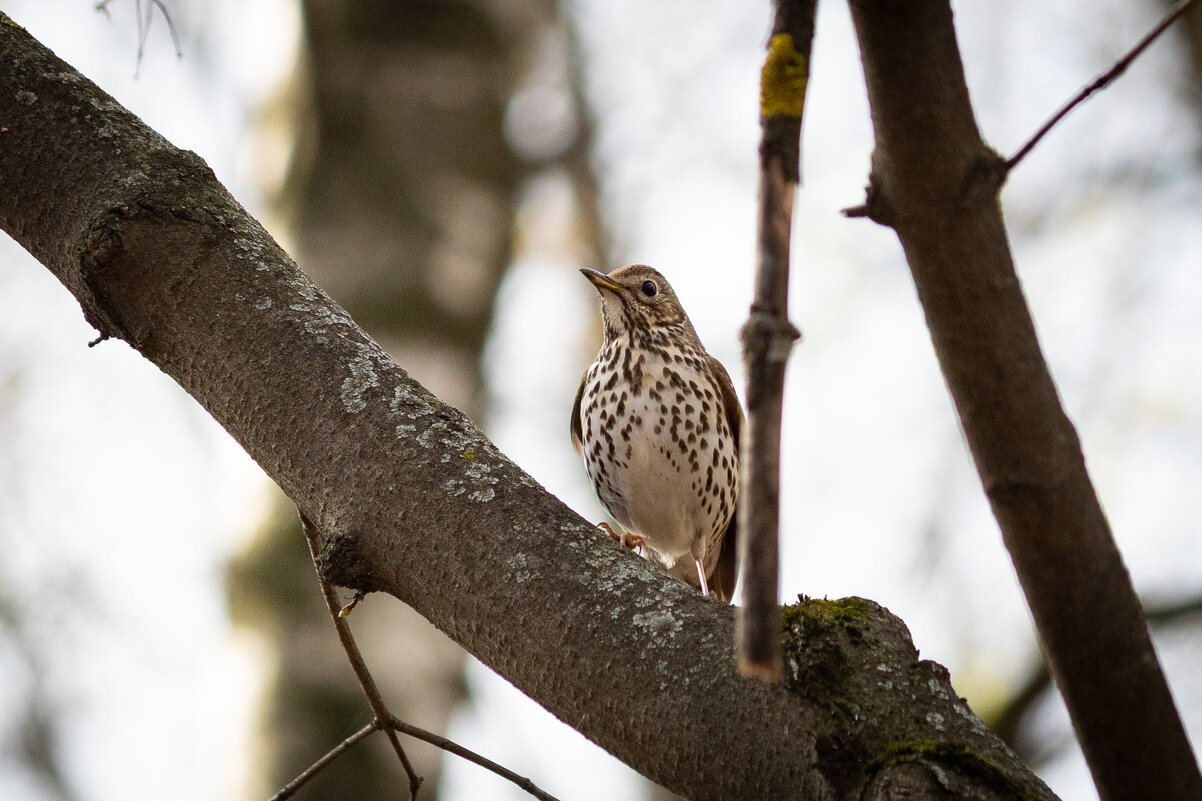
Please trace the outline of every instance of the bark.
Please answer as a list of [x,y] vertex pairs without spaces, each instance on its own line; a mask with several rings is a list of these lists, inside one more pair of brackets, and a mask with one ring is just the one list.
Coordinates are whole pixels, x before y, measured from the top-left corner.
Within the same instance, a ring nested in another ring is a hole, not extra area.
[[896,230],[908,260],[936,352],[975,461],[1103,801],[1201,798],[1202,780],[1158,662],[1134,591],[1089,478],[1076,431],[1062,409],[1013,265],[997,197],[1006,170],[1000,157],[984,144],[977,129],[966,87],[947,0],[872,2],[853,0],[851,7],[861,49],[876,138],[868,202],[863,212]]
[[0,225],[55,274],[78,299],[88,320],[106,335],[124,340],[180,383],[238,440],[322,532],[322,574],[338,585],[393,593],[562,719],[641,772],[688,798],[876,799],[945,797],[948,791],[980,800],[1054,797],[956,697],[944,668],[918,658],[903,623],[868,600],[806,601],[787,610],[783,686],[740,678],[732,671],[734,609],[707,599],[633,554],[624,553],[503,457],[461,413],[442,404],[409,377],[294,265],[193,154],[177,150],[0,14]]

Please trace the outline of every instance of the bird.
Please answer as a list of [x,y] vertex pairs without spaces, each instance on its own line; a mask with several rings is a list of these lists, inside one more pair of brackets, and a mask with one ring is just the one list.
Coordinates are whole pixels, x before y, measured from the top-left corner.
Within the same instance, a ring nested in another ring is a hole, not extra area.
[[599,293],[604,337],[596,358],[582,377],[571,412],[571,440],[603,505],[622,530],[619,534],[607,523],[600,524],[622,547],[634,547],[673,576],[726,603],[731,601],[737,573],[737,507],[739,496],[739,440],[744,415],[726,368],[706,351],[672,287],[660,272],[647,265],[633,264],[604,273],[587,267],[580,270]]

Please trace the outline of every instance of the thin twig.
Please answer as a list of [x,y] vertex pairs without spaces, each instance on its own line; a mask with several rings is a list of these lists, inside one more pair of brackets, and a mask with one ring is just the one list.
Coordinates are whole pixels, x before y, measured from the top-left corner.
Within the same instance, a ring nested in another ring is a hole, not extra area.
[[529,779],[513,772],[501,765],[446,738],[405,722],[390,715],[384,724],[404,734],[423,741],[489,770],[511,782],[542,801],[559,801],[556,797],[540,789]]
[[[138,44],[135,77],[139,73],[149,35],[153,12],[156,7],[165,19],[177,58],[182,58],[183,54],[179,33],[170,13],[163,0],[136,0],[135,7],[135,17],[138,29]],[[97,0],[94,9],[108,15],[108,5],[113,0]]]
[[[318,578],[322,593],[340,640],[378,724],[382,727],[382,721],[389,721],[392,717],[368,669],[345,619],[340,615],[341,605],[332,586],[322,578],[318,570]],[[385,727],[385,732],[408,777],[410,798],[415,798],[423,779],[416,773],[393,728]],[[317,530],[302,512],[300,518],[316,569],[319,547]]]
[[1099,76],[1057,111],[1006,163],[1007,172],[1012,170],[1039,142],[1056,125],[1071,111],[1094,93],[1104,88],[1125,71],[1135,59],[1174,23],[1200,0],[1181,0],[1167,13],[1165,17],[1107,72]]
[[287,784],[271,797],[270,801],[284,801],[292,796],[310,780],[335,759],[340,756],[356,744],[381,728],[379,721],[373,721],[340,743]]
[[[388,710],[358,648],[340,607],[340,603],[331,585],[322,578],[319,572],[318,578],[326,604],[341,641],[374,715],[373,721],[311,766],[273,797],[272,801],[282,801],[345,750],[377,729],[385,732],[402,762],[409,777],[411,799],[415,797],[422,780],[414,771],[396,735],[399,732],[432,745],[483,767],[508,780],[542,801],[559,801],[555,797],[536,786],[532,781],[477,753],[446,738],[401,720]],[[301,522],[316,568],[319,546],[316,526],[301,512]],[[361,593],[356,593],[356,599],[362,598]]]

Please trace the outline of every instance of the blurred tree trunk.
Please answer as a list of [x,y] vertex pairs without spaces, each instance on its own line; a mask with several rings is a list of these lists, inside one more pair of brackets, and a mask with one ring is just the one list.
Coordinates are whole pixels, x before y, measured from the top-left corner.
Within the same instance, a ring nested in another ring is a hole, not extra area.
[[[1194,7],[1178,22],[1176,35],[1182,39],[1186,47],[1187,62],[1190,69],[1191,79],[1183,90],[1187,103],[1193,106],[1200,116],[1199,120],[1202,125],[1202,11]],[[1157,12],[1164,11],[1176,5],[1175,0],[1158,0],[1154,7]]]
[[[530,169],[509,147],[502,127],[507,105],[527,70],[526,57],[542,26],[552,19],[553,0],[485,4],[452,0],[407,0],[401,3],[306,0],[302,3],[306,45],[295,161],[282,200],[288,212],[300,264],[417,379],[480,422],[487,409],[480,362],[495,293],[511,255],[511,231],[518,188]],[[281,495],[276,514],[255,550],[234,570],[233,593],[238,614],[253,625],[272,630],[279,668],[263,724],[271,736],[272,762],[261,779],[277,788],[368,719],[369,713],[349,671],[318,593],[294,508]],[[463,697],[463,651],[411,609],[378,597],[357,609],[353,620],[372,668],[396,715],[442,733],[454,707]],[[395,756],[379,741],[352,751],[305,790],[317,797],[396,798],[398,775]],[[421,744],[411,748],[427,799],[436,792],[440,752]]]

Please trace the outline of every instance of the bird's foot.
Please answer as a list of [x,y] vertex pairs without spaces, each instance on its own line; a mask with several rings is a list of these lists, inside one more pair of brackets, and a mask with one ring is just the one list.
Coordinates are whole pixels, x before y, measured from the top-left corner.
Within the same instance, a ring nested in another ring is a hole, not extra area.
[[608,522],[601,522],[597,527],[603,530],[613,539],[617,542],[622,550],[637,550],[641,556],[644,544],[644,540],[641,536],[629,533],[624,531],[620,533],[616,532]]

